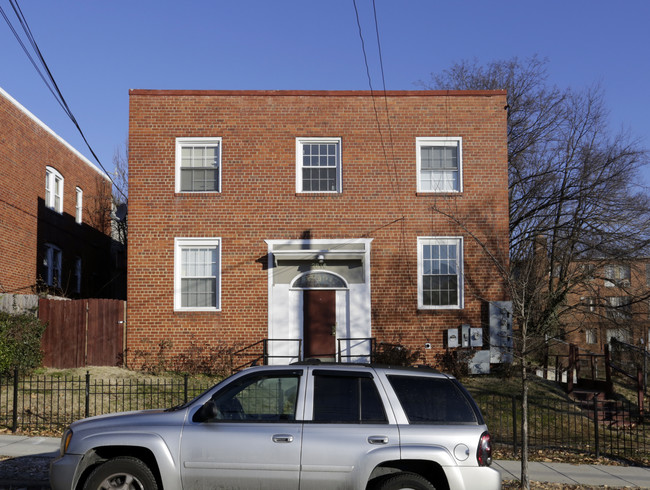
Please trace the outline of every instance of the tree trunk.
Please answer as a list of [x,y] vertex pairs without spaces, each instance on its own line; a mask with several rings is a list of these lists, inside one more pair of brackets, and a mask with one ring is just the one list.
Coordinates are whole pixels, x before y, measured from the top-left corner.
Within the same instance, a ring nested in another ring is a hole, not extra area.
[[[525,359],[522,359],[522,413],[521,432],[522,436],[521,453],[521,489],[528,490],[530,489],[530,485],[528,471],[528,398],[529,383],[528,376],[528,370]],[[524,340],[524,348],[525,346],[525,338]]]

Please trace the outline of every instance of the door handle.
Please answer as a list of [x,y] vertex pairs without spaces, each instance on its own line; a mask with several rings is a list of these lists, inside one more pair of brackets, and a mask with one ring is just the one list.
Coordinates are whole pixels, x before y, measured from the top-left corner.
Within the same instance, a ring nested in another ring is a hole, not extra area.
[[389,440],[390,439],[386,436],[369,436],[367,441],[371,444],[388,444]]
[[277,434],[272,437],[273,442],[278,443],[289,443],[293,442],[294,438],[293,435],[287,434]]

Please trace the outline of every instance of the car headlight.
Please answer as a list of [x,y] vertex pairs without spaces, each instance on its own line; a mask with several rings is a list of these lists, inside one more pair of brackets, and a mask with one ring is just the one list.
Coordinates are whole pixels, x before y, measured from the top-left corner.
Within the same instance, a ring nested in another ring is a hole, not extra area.
[[63,456],[66,452],[71,441],[73,434],[72,430],[68,427],[64,432],[61,439],[60,451],[60,455]]

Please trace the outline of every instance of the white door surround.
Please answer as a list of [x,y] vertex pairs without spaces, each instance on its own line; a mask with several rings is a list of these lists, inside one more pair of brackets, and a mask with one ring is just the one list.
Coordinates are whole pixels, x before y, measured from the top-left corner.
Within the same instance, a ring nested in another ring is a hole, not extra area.
[[308,289],[336,290],[336,343],[344,362],[368,361],[371,342],[371,330],[370,277],[370,246],[372,239],[339,239],[322,240],[308,239],[304,240],[266,240],[268,247],[268,351],[270,364],[287,364],[301,359],[303,353],[299,349],[304,338],[303,323],[303,290]]

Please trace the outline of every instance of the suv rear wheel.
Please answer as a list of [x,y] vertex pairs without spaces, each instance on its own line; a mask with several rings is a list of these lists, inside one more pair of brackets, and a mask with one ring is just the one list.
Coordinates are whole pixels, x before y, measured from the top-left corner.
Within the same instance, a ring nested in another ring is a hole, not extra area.
[[83,488],[85,490],[98,490],[116,488],[127,490],[157,490],[158,486],[155,478],[152,472],[141,460],[131,457],[117,457],[107,461],[96,468],[90,475],[86,481]]
[[435,487],[427,480],[419,475],[412,473],[403,472],[392,475],[386,477],[377,482],[377,484],[373,486],[373,490],[435,490]]

